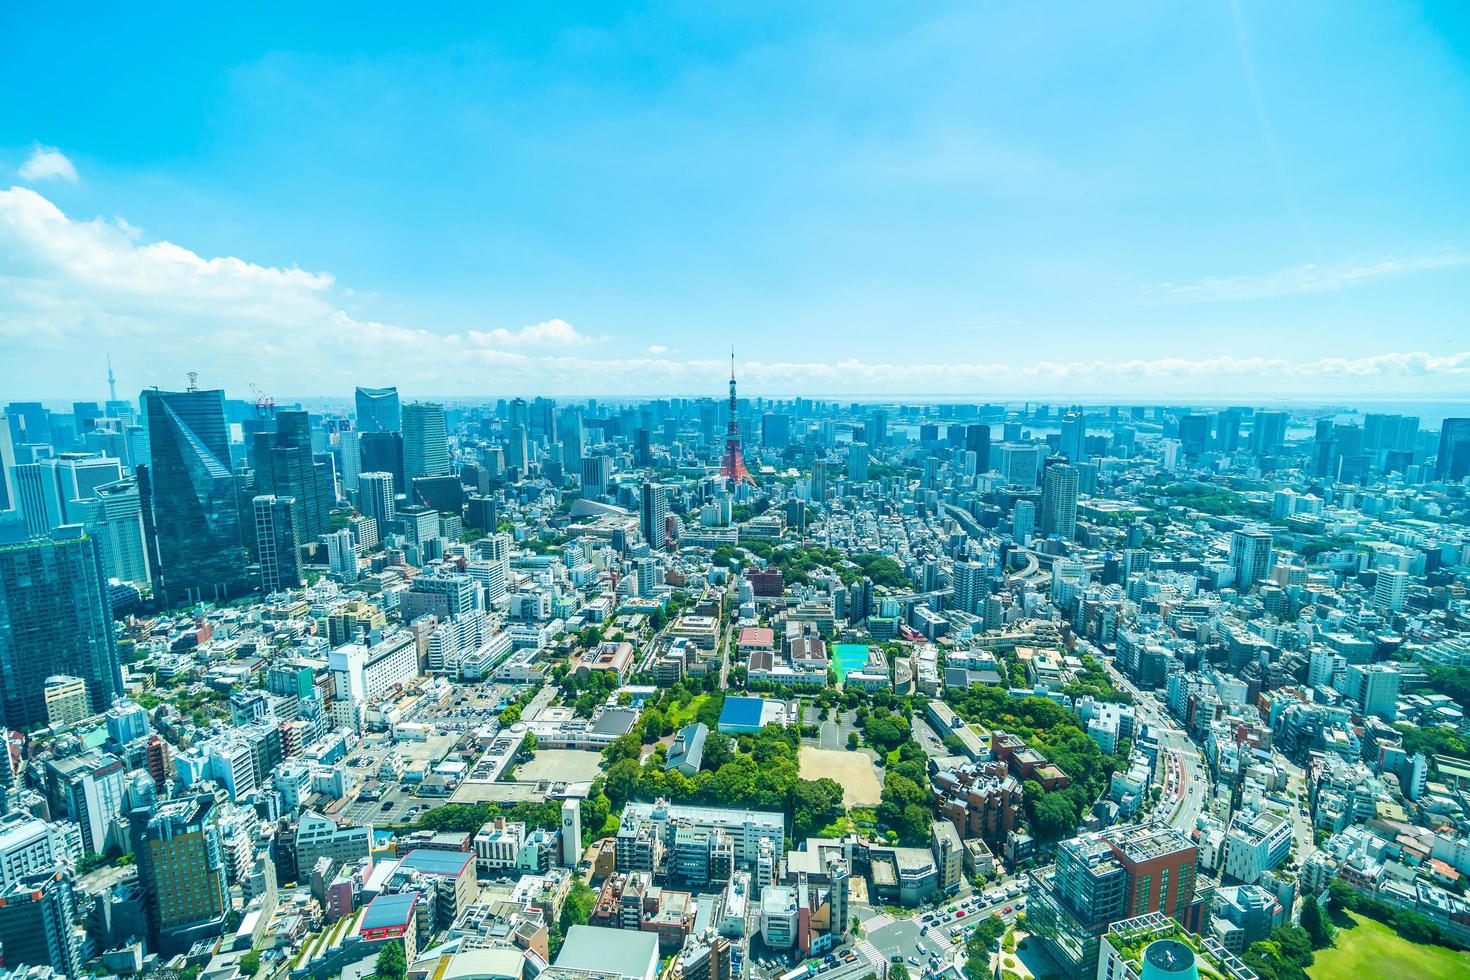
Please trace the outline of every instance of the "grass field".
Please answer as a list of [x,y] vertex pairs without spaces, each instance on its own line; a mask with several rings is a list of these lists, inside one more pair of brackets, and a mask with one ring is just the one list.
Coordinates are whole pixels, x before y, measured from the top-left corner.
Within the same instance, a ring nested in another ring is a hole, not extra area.
[[1389,976],[1419,980],[1461,980],[1470,975],[1470,953],[1458,952],[1441,947],[1416,944],[1403,939],[1383,924],[1351,913],[1347,913],[1358,925],[1338,930],[1335,947],[1318,951],[1308,973],[1312,980],[1362,980],[1376,976]]
[[687,704],[671,709],[667,716],[669,721],[677,728],[683,727],[693,721],[699,709],[709,698],[709,694],[699,694],[690,700]]

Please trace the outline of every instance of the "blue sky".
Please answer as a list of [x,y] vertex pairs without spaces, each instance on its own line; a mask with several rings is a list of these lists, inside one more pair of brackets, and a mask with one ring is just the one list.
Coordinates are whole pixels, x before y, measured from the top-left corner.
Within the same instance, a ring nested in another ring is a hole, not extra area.
[[6,398],[80,396],[78,372],[100,376],[109,350],[125,389],[177,385],[190,368],[205,382],[306,396],[389,382],[422,394],[717,392],[730,343],[737,343],[745,390],[765,393],[1132,396],[1463,395],[1470,380],[1470,14],[1463,4],[1299,3],[885,4],[464,5],[430,13],[385,5],[118,8],[99,4],[87,14],[9,7],[0,22],[0,390]]

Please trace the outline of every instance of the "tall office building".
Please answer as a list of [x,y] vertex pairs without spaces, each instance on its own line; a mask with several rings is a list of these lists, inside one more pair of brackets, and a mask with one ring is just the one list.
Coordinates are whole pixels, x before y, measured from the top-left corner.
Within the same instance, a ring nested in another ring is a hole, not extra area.
[[0,943],[6,968],[49,967],[60,977],[80,977],[85,975],[81,934],[75,929],[76,911],[69,871],[59,865],[47,870],[30,873],[20,877],[0,893]]
[[1273,540],[1270,532],[1260,528],[1248,528],[1231,532],[1230,557],[1236,578],[1235,588],[1242,593],[1250,590],[1255,584],[1269,575],[1273,561]]
[[276,431],[256,433],[256,459],[255,488],[258,495],[290,498],[296,501],[303,540],[313,541],[327,529],[329,515],[336,502],[335,484],[328,459],[314,454],[308,412],[295,410],[283,410],[276,413]]
[[442,404],[414,402],[404,406],[402,410],[404,477],[411,482],[414,477],[444,475],[451,473],[445,414]]
[[519,479],[525,479],[528,473],[531,456],[527,428],[522,425],[513,425],[506,432],[504,442],[504,450],[506,466],[515,470]]
[[54,531],[52,537],[0,548],[0,713],[0,721],[9,730],[47,724],[44,690],[46,678],[62,673],[85,680],[92,711],[102,713],[122,691],[122,678],[98,542],[74,525]]
[[336,449],[339,460],[339,467],[344,495],[357,490],[357,479],[362,470],[360,434],[353,430],[342,428],[336,433]]
[[393,477],[394,493],[407,493],[409,486],[404,475],[404,455],[402,434],[395,432],[362,433],[358,436],[360,465],[359,476],[368,472],[387,473]]
[[1440,481],[1459,482],[1470,474],[1470,418],[1446,418],[1442,423],[1436,461],[1436,479]]
[[135,811],[131,816],[140,882],[146,898],[150,929],[156,938],[155,947],[166,956],[189,948],[198,939],[219,935],[231,908],[227,886],[225,865],[213,796],[202,795],[167,801],[150,814]]
[[1373,606],[1381,612],[1390,613],[1402,611],[1406,603],[1408,587],[1411,579],[1410,575],[1403,571],[1385,568],[1377,570],[1373,601]]
[[997,467],[1007,484],[1026,487],[1033,487],[1037,485],[1037,477],[1041,455],[1040,446],[1007,442],[997,446],[998,454]]
[[990,471],[991,465],[991,429],[989,425],[983,424],[972,424],[965,427],[964,442],[965,451],[975,453],[976,460],[975,467],[975,473],[985,473]]
[[1251,450],[1256,453],[1265,454],[1276,452],[1284,446],[1288,417],[1287,412],[1258,410],[1254,414],[1251,435]]
[[652,442],[650,430],[646,427],[641,427],[635,430],[634,437],[633,464],[635,468],[647,468],[653,466]]
[[1075,536],[1079,473],[1076,467],[1063,463],[1055,463],[1046,468],[1043,481],[1043,492],[1041,513],[1042,531],[1044,536],[1056,535],[1064,541],[1069,541]]
[[790,445],[791,439],[791,420],[789,415],[767,412],[762,417],[762,443],[765,448],[778,450],[783,449]]
[[165,606],[240,595],[247,587],[239,498],[231,466],[223,390],[160,391],[147,389],[140,395],[148,425],[149,453],[146,507],[151,508],[158,562],[154,569],[156,598]]
[[601,496],[606,492],[612,470],[612,457],[601,455],[581,458],[581,481],[584,495],[590,497]]
[[302,583],[300,553],[303,531],[302,509],[294,498],[260,495],[253,498],[253,511],[256,552],[261,572],[261,591],[267,595],[299,587]]
[[1036,523],[1036,504],[1031,500],[1021,499],[1014,504],[1012,512],[1012,536],[1017,543],[1025,545],[1034,532]]
[[1197,456],[1205,451],[1209,441],[1210,429],[1210,416],[1202,414],[1187,414],[1178,419],[1178,437],[1186,455]]
[[650,482],[643,483],[641,496],[640,527],[644,539],[652,550],[662,549],[667,544],[667,517],[668,513],[666,491],[663,486]]
[[862,442],[854,442],[849,444],[847,456],[847,475],[849,480],[856,483],[862,483],[868,481],[869,457],[869,448],[867,444]]
[[396,517],[394,490],[395,481],[393,475],[387,472],[365,472],[359,474],[358,508],[364,516],[374,519],[377,523],[377,528],[380,539],[388,533]]
[[398,432],[402,428],[399,396],[396,387],[380,388],[357,387],[355,391],[356,419],[356,430],[362,433]]
[[54,520],[50,503],[53,498],[48,492],[48,475],[40,463],[32,462],[12,466],[9,470],[13,506],[21,515],[27,535],[33,537],[44,536],[51,528],[60,525],[59,514]]
[[8,417],[0,413],[0,511],[11,509],[15,507],[12,483],[12,469],[16,464],[15,450]]
[[1070,462],[1074,463],[1082,461],[1086,458],[1086,417],[1078,413],[1068,413],[1059,424],[1058,452]]
[[128,478],[97,487],[83,514],[82,522],[88,533],[97,539],[101,549],[106,577],[142,586],[152,581],[138,484],[135,479]]
[[1240,433],[1243,415],[1242,410],[1235,408],[1227,408],[1217,413],[1215,419],[1216,426],[1215,445],[1220,452],[1227,453],[1232,453],[1240,449]]
[[867,442],[874,447],[881,447],[886,444],[888,435],[888,415],[886,411],[880,410],[875,410],[868,417],[866,425],[867,437]]
[[578,474],[585,446],[585,434],[582,415],[579,410],[570,409],[561,417],[558,429],[558,436],[561,446],[561,458],[565,474]]

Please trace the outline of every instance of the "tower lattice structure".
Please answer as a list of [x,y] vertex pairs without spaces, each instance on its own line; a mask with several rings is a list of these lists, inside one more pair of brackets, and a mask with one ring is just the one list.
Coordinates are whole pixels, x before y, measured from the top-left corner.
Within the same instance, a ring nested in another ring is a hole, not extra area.
[[721,474],[734,485],[743,482],[754,485],[755,481],[748,469],[743,457],[739,427],[737,402],[734,353],[732,349],[731,362],[731,375],[729,385],[729,416],[724,457],[721,469]]

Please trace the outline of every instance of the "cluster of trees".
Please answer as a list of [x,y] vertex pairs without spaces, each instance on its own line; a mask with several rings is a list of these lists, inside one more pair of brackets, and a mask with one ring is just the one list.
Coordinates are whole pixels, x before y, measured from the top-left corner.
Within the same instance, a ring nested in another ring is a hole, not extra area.
[[1014,734],[1069,776],[1070,782],[1066,788],[1045,793],[1040,783],[1030,779],[1023,785],[1026,814],[1033,834],[1039,841],[1051,841],[1070,835],[1105,790],[1113,772],[1125,766],[1130,746],[1124,741],[1113,756],[1103,754],[1096,741],[1079,726],[1075,717],[1058,703],[1042,697],[1013,698],[1000,689],[981,687],[946,690],[945,699],[961,718],[991,729],[999,729]]
[[927,761],[921,745],[909,738],[897,747],[898,759],[887,765],[876,815],[879,825],[894,833],[900,844],[907,846],[924,846],[929,842],[936,798],[928,786]]
[[1124,704],[1131,704],[1135,699],[1125,691],[1116,687],[1105,667],[1089,654],[1082,657],[1083,668],[1074,681],[1063,688],[1062,692],[1074,698],[1091,696],[1094,700]]
[[912,584],[909,580],[902,567],[895,559],[882,555],[869,553],[847,556],[847,562],[838,567],[839,575],[845,584],[851,585],[865,577],[870,578],[875,586],[895,589],[908,587]]
[[1367,896],[1340,879],[1333,879],[1329,884],[1330,901],[1335,907],[1357,913],[1382,923],[1404,938],[1415,943],[1439,945],[1451,948],[1459,948],[1459,944],[1430,919],[1416,912],[1395,907]]
[[619,679],[614,671],[596,670],[578,674],[571,670],[567,664],[562,663],[553,668],[552,678],[562,689],[563,702],[572,705],[578,717],[590,718],[598,705],[602,704],[619,685]]
[[596,904],[597,893],[580,878],[575,878],[563,905],[561,914],[557,921],[552,923],[548,935],[548,950],[552,959],[557,956],[571,927],[577,925],[586,925]]
[[1433,755],[1443,755],[1459,758],[1470,758],[1470,741],[1460,735],[1453,729],[1447,726],[1415,726],[1405,723],[1399,723],[1394,726],[1403,736],[1402,747],[1409,756],[1421,751],[1431,762],[1433,768]]
[[1446,695],[1455,701],[1464,710],[1470,713],[1470,667],[1429,666],[1430,687],[1434,692]]
[[991,980],[990,961],[990,948],[1005,935],[1007,928],[1006,923],[997,915],[992,915],[976,925],[974,930],[966,942],[966,959],[965,972],[968,980]]
[[500,804],[495,802],[461,803],[450,803],[423,813],[413,825],[415,829],[452,833],[473,833],[498,817],[525,823],[528,828],[556,830],[560,823],[560,804],[555,800],[539,803]]
[[389,941],[380,951],[375,961],[375,976],[381,980],[402,980],[406,976],[407,968],[405,949],[402,943],[398,941]]
[[[636,731],[617,740],[603,753],[608,765],[601,789],[611,807],[619,808],[629,800],[649,801],[662,797],[672,801],[782,811],[791,819],[794,839],[811,835],[843,812],[843,788],[832,779],[804,780],[799,777],[798,751],[800,744],[799,728],[772,724],[757,734],[743,736],[737,741],[712,729],[706,739],[700,771],[691,778],[678,771],[665,771],[666,752],[662,744],[642,760],[642,735]],[[702,715],[711,704],[713,697],[699,708]]]
[[1242,961],[1256,973],[1260,980],[1309,980],[1306,970],[1314,961],[1313,943],[1307,931],[1300,927],[1284,923],[1272,930],[1267,939],[1252,944],[1241,957]]
[[868,744],[881,753],[886,754],[910,741],[912,731],[909,717],[902,713],[890,712],[885,706],[876,705],[868,712],[859,707],[856,718],[862,726]]
[[1238,493],[1218,487],[1201,484],[1181,484],[1166,485],[1161,495],[1171,499],[1173,504],[1182,505],[1212,516],[1241,515],[1263,520],[1270,518],[1270,505],[1248,501]]

